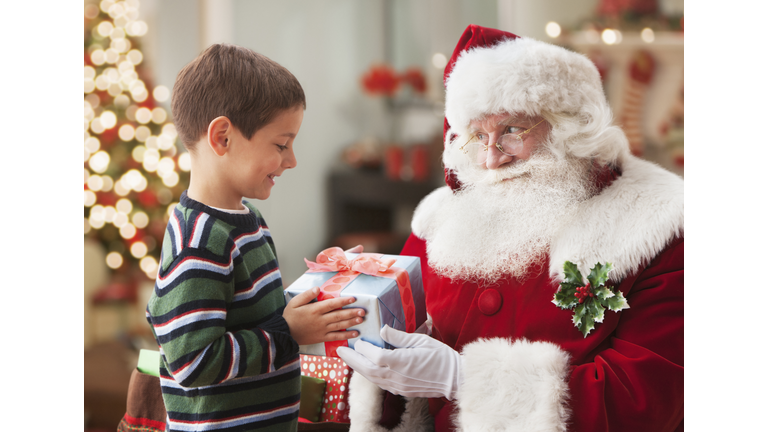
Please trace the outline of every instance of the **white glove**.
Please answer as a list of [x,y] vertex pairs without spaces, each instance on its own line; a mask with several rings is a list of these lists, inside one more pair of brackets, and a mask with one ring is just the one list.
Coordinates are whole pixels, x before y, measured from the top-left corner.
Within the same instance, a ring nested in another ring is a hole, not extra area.
[[336,352],[352,369],[383,389],[395,394],[411,397],[445,397],[450,400],[455,399],[461,378],[462,360],[460,354],[448,346],[426,335],[395,330],[386,325],[380,330],[381,338],[397,348],[391,350],[383,349],[361,340],[356,342],[354,350],[346,347],[339,347]]

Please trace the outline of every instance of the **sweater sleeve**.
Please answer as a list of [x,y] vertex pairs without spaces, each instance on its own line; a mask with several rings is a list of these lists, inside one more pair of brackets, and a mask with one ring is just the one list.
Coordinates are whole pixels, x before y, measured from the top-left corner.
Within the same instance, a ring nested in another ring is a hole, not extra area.
[[161,375],[172,377],[181,387],[190,388],[219,384],[236,378],[264,374],[277,370],[298,353],[298,347],[291,336],[282,314],[285,303],[281,289],[274,289],[258,300],[263,316],[254,318],[253,325],[237,326],[228,331],[226,326],[228,313],[234,313],[227,308],[233,297],[232,266],[228,263],[216,262],[215,257],[204,249],[184,248],[165,270],[160,272],[156,281],[155,292],[147,306],[147,314],[162,355]]

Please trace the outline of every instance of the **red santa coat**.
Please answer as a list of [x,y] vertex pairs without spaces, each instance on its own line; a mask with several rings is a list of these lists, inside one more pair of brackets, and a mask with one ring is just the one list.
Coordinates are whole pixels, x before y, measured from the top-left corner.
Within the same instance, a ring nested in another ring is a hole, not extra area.
[[[577,222],[564,231],[550,246],[549,271],[521,282],[509,278],[489,287],[461,281],[451,281],[434,273],[428,263],[429,224],[444,200],[452,199],[449,188],[437,189],[418,206],[412,226],[414,231],[401,254],[421,257],[428,312],[432,318],[433,336],[462,353],[463,378],[456,401],[438,400],[409,399],[397,431],[437,430],[492,431],[683,431],[683,180],[650,163],[628,156],[622,162],[622,175],[598,195],[586,203]],[[584,275],[597,262],[614,264],[611,281],[626,297],[630,308],[617,313],[606,311],[604,320],[585,338],[572,322],[572,311],[560,309],[552,303],[566,259],[576,263]],[[379,431],[383,392],[357,373],[350,384],[352,431]]]

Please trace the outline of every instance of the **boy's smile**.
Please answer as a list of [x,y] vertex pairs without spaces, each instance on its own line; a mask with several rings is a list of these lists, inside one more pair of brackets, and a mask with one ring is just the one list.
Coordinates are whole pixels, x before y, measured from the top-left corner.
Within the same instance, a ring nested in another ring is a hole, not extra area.
[[297,164],[293,148],[293,143],[301,125],[304,112],[301,106],[278,114],[273,121],[254,133],[250,140],[246,140],[236,128],[232,141],[232,148],[228,151],[228,155],[232,163],[233,190],[238,190],[238,202],[243,197],[263,200],[269,197],[276,178],[280,176],[286,169],[294,168]]

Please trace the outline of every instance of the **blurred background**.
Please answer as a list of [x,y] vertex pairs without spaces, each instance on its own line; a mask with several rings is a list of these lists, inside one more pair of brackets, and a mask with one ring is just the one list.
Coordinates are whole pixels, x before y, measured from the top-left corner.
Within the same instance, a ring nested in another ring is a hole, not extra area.
[[683,133],[683,0],[670,0],[232,0],[103,0],[84,3],[84,272],[85,430],[114,430],[125,410],[125,391],[140,348],[156,349],[143,313],[152,288],[169,207],[174,207],[189,181],[189,158],[177,138],[170,112],[171,91],[177,72],[212,43],[230,42],[256,50],[288,68],[303,85],[308,105],[295,147],[299,167],[282,175],[268,200],[253,202],[265,217],[275,241],[285,287],[305,271],[304,257],[312,260],[320,250],[330,246],[350,247],[362,243],[367,251],[398,253],[408,235],[411,214],[421,198],[442,184],[442,173],[443,69],[465,27],[470,24],[498,28],[563,46],[590,56],[601,72],[607,97],[636,154],[683,175],[684,156]]

